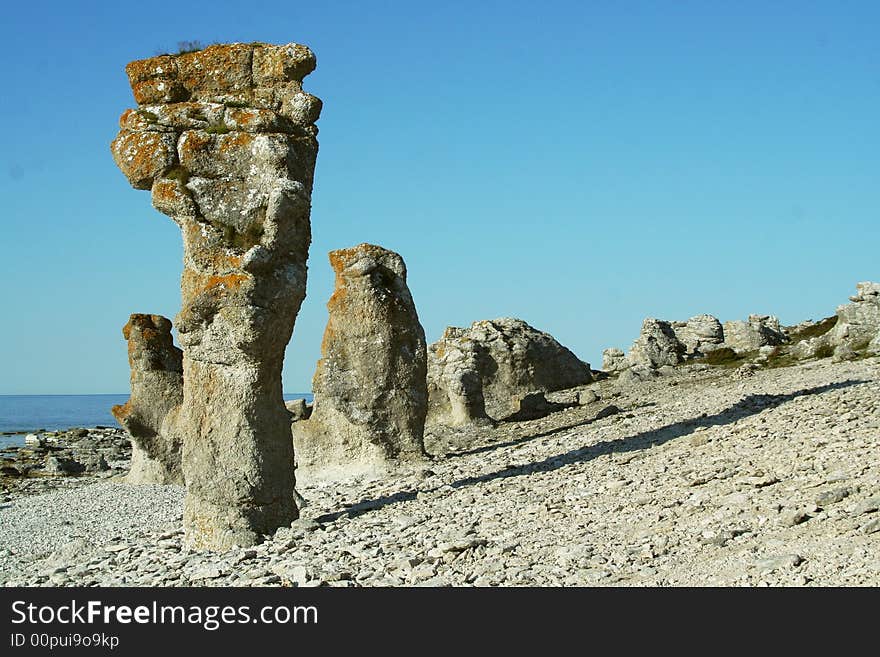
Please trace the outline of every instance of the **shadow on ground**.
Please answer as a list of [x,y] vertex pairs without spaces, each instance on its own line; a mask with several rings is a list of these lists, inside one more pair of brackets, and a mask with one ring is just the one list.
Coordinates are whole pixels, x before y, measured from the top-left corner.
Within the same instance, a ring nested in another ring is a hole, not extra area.
[[[495,480],[551,471],[573,464],[587,462],[605,454],[630,452],[650,448],[693,433],[698,429],[727,425],[801,397],[815,395],[866,383],[863,379],[846,381],[814,387],[782,395],[770,395],[766,394],[750,395],[723,411],[712,415],[707,414],[627,437],[599,443],[552,456],[537,462],[512,466],[482,475],[460,479],[450,484],[451,488],[459,488]],[[316,518],[316,522],[331,522],[344,515],[355,516],[396,503],[415,499],[419,491],[402,491],[394,494],[358,503],[340,511]],[[591,419],[549,431],[523,437],[515,440],[458,453],[455,457],[486,452],[503,447],[520,444],[592,423]]]

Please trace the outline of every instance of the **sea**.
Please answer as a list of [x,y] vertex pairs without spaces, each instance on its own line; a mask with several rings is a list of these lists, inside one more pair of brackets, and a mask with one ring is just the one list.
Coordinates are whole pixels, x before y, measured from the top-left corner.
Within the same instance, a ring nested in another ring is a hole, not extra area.
[[[31,433],[83,427],[90,428],[98,426],[115,427],[119,426],[109,411],[112,406],[125,403],[129,399],[129,394],[101,394],[97,395],[0,395],[0,448],[24,445],[24,435]],[[309,393],[284,393],[284,400],[304,398],[310,403],[313,399],[313,395]]]

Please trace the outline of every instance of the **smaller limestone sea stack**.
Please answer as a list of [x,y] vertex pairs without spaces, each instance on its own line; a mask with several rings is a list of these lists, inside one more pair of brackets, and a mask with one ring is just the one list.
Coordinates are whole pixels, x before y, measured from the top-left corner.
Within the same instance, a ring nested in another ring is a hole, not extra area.
[[131,395],[127,404],[114,406],[111,410],[114,416],[131,436],[132,448],[131,468],[126,480],[130,483],[182,484],[181,455],[182,441],[174,426],[176,411],[183,399],[182,351],[173,344],[171,321],[159,315],[132,314],[123,329],[123,335],[128,343],[128,357],[131,370]]
[[587,384],[593,381],[590,365],[582,361],[548,334],[534,328],[521,319],[501,318],[474,322],[469,328],[448,327],[441,338],[429,347],[428,382],[429,400],[428,423],[449,426],[461,426],[486,424],[512,416],[519,411],[521,401],[531,393],[555,391]]
[[299,477],[334,479],[364,474],[376,475],[403,463],[422,460],[425,456],[423,438],[427,401],[425,336],[406,282],[407,272],[402,256],[379,246],[362,244],[355,247],[331,252],[329,258],[336,275],[335,291],[328,303],[329,318],[322,344],[322,354],[313,381],[314,406],[310,417],[293,423],[294,449]]

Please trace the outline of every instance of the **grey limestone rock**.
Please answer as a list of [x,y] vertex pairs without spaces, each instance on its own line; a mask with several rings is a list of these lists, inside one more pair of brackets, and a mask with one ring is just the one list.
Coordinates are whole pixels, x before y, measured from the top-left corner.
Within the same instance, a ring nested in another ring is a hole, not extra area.
[[184,519],[188,547],[216,549],[251,545],[299,516],[294,497],[294,468],[289,416],[282,399],[281,372],[285,349],[306,290],[306,265],[310,240],[310,200],[318,146],[316,125],[322,103],[302,89],[302,79],[315,68],[315,57],[306,46],[233,43],[213,45],[203,50],[130,62],[126,70],[138,107],[122,114],[119,133],[110,147],[115,160],[134,188],[151,190],[153,206],[179,224],[183,238],[182,308],[175,321],[183,354],[183,401],[174,411],[174,430],[182,442],[182,469],[187,489]]
[[539,331],[520,319],[502,318],[475,322],[468,328],[448,327],[440,339],[429,347],[428,366],[428,423],[451,426],[490,424],[492,420],[501,420],[519,412],[521,400],[531,393],[556,391],[593,382],[590,367],[547,333]]
[[427,404],[425,335],[406,281],[406,267],[400,255],[376,245],[362,244],[355,247],[330,252],[330,262],[336,274],[336,286],[328,305],[329,317],[322,344],[322,356],[313,379],[314,406],[311,418],[293,423],[292,427],[298,471],[310,479],[341,479],[361,474],[378,475],[395,466],[425,459],[423,436]]

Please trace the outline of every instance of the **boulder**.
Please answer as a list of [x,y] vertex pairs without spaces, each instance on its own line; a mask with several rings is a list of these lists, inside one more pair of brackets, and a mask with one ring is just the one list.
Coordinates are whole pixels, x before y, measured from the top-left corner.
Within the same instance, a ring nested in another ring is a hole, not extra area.
[[407,273],[403,259],[396,253],[375,245],[362,244],[355,247],[331,252],[329,258],[336,275],[335,291],[328,303],[329,317],[322,344],[322,353],[313,380],[314,405],[310,418],[294,422],[292,428],[298,473],[310,479],[341,479],[359,475],[380,476],[394,467],[423,460],[425,456],[423,437],[427,403],[426,376],[426,340],[406,281]]
[[168,412],[168,423],[182,442],[181,466],[187,488],[184,512],[185,542],[189,548],[219,549],[251,545],[298,517],[289,414],[282,399],[281,374],[284,352],[306,290],[306,265],[310,240],[310,202],[318,146],[316,125],[322,103],[302,89],[302,79],[315,68],[315,57],[307,47],[297,44],[234,43],[213,45],[197,52],[155,57],[130,63],[125,69],[138,107],[122,113],[119,133],[111,146],[112,156],[133,187],[151,190],[153,206],[176,221],[183,238],[182,308],[175,320],[182,349],[183,402]]
[[590,383],[593,379],[589,364],[582,361],[547,333],[539,331],[520,319],[502,318],[475,322],[468,328],[448,327],[438,341],[430,346],[428,352],[428,423],[450,426],[485,424],[511,416],[520,410],[520,403],[526,395],[536,392],[551,392]]

